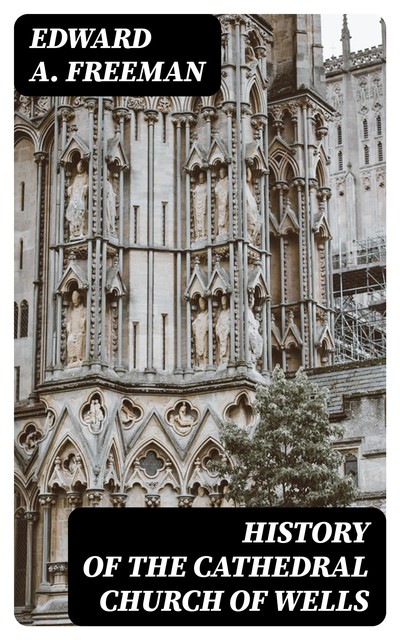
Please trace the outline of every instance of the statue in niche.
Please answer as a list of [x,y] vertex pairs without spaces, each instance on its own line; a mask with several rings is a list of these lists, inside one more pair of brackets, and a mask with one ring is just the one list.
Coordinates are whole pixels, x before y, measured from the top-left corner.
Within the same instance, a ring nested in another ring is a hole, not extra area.
[[229,209],[228,205],[229,195],[228,180],[226,167],[222,165],[219,170],[219,178],[215,187],[215,194],[216,214],[218,229],[218,235],[228,234],[228,221]]
[[252,173],[250,167],[247,167],[246,174],[245,194],[247,219],[247,233],[250,240],[254,245],[257,241],[261,228],[261,216],[258,210],[256,199],[253,192],[252,177]]
[[88,176],[83,161],[79,160],[76,169],[76,174],[71,184],[68,188],[68,196],[69,200],[66,212],[66,217],[69,223],[70,239],[78,239],[83,237],[86,222],[87,204]]
[[228,363],[229,359],[230,341],[230,312],[228,302],[228,298],[226,295],[222,295],[221,300],[221,310],[216,325],[216,334],[218,347],[219,363],[224,364]]
[[107,231],[108,235],[116,236],[116,197],[112,181],[110,172],[108,170],[107,175],[107,204],[106,208],[107,218]]
[[67,367],[69,368],[81,366],[84,355],[86,328],[86,311],[82,301],[81,295],[75,290],[72,294],[72,304],[69,317],[67,324],[67,354],[68,362]]
[[207,201],[207,189],[206,174],[202,171],[201,171],[198,178],[198,182],[193,191],[194,226],[195,240],[199,240],[206,237]]
[[195,424],[196,420],[188,411],[188,404],[185,402],[183,402],[180,407],[177,414],[173,418],[175,430],[182,435],[186,435],[190,431],[191,427]]
[[259,332],[259,322],[256,318],[254,314],[254,308],[255,300],[254,293],[250,291],[249,295],[248,318],[248,326],[249,348],[249,352],[251,361],[254,366],[256,363],[257,359],[261,357],[263,349],[263,340],[261,335]]
[[195,347],[195,365],[200,368],[204,368],[207,364],[208,358],[208,319],[207,302],[204,297],[199,297],[199,311],[192,323],[192,329],[194,337]]
[[84,416],[84,421],[88,426],[90,430],[94,433],[100,433],[105,416],[105,415],[98,398],[92,398],[89,409]]

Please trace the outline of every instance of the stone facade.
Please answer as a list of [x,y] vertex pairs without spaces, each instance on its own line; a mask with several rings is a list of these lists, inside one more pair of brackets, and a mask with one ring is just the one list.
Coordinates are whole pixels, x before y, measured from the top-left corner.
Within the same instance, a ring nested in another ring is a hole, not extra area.
[[[206,468],[207,461],[220,454],[219,427],[228,418],[251,430],[256,421],[251,406],[257,384],[268,384],[269,373],[278,362],[288,373],[302,366],[318,373],[332,370],[334,349],[332,296],[330,190],[326,139],[333,111],[324,94],[323,65],[318,16],[260,16],[222,15],[222,84],[217,95],[203,98],[91,97],[28,98],[15,94],[15,207],[16,233],[15,336],[16,408],[15,441],[17,552],[16,606],[19,620],[35,624],[67,624],[67,517],[78,506],[209,507],[232,506],[224,499],[224,484]],[[349,438],[364,442],[358,419],[343,414]],[[365,492],[383,491],[383,483],[372,471],[365,471]],[[374,402],[367,387],[357,412],[366,412],[365,403]],[[359,456],[375,450],[369,445]]]
[[331,214],[333,243],[333,253],[346,255],[349,263],[357,261],[357,250],[354,241],[361,242],[386,236],[385,218],[386,186],[385,182],[386,168],[385,158],[386,144],[385,94],[386,88],[386,59],[385,26],[382,20],[382,44],[362,51],[351,52],[351,35],[345,16],[342,32],[342,55],[325,60],[327,98],[336,111],[329,130],[331,189],[335,196],[331,202]]

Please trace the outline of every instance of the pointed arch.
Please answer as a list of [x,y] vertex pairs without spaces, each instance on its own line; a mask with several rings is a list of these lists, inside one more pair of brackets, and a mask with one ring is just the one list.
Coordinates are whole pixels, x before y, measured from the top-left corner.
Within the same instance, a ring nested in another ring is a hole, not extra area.
[[258,84],[255,78],[250,88],[249,93],[249,97],[250,107],[253,113],[253,114],[260,113],[264,113],[264,102],[262,93]]
[[182,478],[177,459],[175,453],[166,447],[159,439],[153,437],[141,443],[138,447],[131,452],[125,463],[125,467],[123,477],[123,485],[124,487],[129,479],[136,461],[139,461],[141,457],[144,457],[147,452],[154,449],[166,460],[170,461],[180,481]]
[[50,463],[45,466],[44,487],[44,491],[51,490],[57,487],[62,490],[66,491],[80,488],[89,484],[89,475],[88,464],[82,451],[76,440],[69,434],[65,435],[48,458]]
[[319,159],[316,166],[316,171],[315,173],[317,182],[320,187],[326,186],[329,184],[329,180],[327,174],[326,169],[324,165],[321,160],[322,159]]
[[221,444],[212,437],[209,437],[207,440],[200,444],[191,459],[187,467],[185,485],[187,490],[196,494],[200,488],[209,493],[220,493],[221,488],[227,484],[226,480],[220,478],[218,472],[210,470],[207,466],[208,462],[221,456],[224,454]]

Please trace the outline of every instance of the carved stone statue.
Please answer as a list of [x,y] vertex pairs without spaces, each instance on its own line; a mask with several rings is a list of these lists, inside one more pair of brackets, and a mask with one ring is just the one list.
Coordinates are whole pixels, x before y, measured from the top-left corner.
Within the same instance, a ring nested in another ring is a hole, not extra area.
[[111,179],[110,172],[107,172],[107,205],[106,209],[107,215],[107,231],[108,235],[116,236],[116,225],[115,227],[116,219],[116,198],[114,188]]
[[84,164],[81,159],[77,165],[77,172],[71,184],[68,188],[68,206],[66,212],[66,217],[69,223],[70,239],[75,239],[82,238],[84,233],[86,223],[87,203],[88,177]]
[[247,225],[247,233],[250,240],[254,245],[257,242],[261,227],[261,218],[253,191],[252,179],[252,175],[250,167],[248,167],[246,173],[245,195],[246,201]]
[[216,184],[215,189],[215,194],[216,214],[218,230],[218,235],[220,235],[228,233],[228,218],[229,212],[228,208],[229,192],[227,172],[225,167],[221,165],[219,172],[219,179]]
[[228,297],[224,294],[221,298],[221,310],[216,325],[216,333],[218,349],[219,363],[224,364],[229,361],[230,337],[230,312],[228,304]]
[[103,410],[97,398],[93,398],[90,404],[90,407],[84,417],[84,421],[88,426],[93,433],[99,433],[101,430],[105,415]]
[[78,291],[73,291],[72,296],[72,304],[69,317],[67,324],[67,348],[68,368],[81,366],[84,355],[86,327],[86,311]]
[[204,172],[200,172],[198,182],[193,191],[194,226],[195,240],[199,240],[206,237],[207,233],[207,227],[206,223],[207,217],[207,189],[206,176]]
[[194,425],[196,421],[194,417],[189,413],[187,411],[188,406],[186,402],[183,402],[174,418],[174,426],[177,432],[182,435],[186,435],[190,431],[192,426]]
[[195,345],[195,365],[198,367],[203,368],[207,365],[208,359],[208,319],[207,302],[205,298],[201,297],[199,299],[199,311],[192,323],[192,328]]
[[248,322],[249,351],[250,358],[253,365],[255,365],[258,358],[262,355],[263,347],[263,340],[261,335],[259,332],[259,321],[255,317],[253,310],[255,301],[254,294],[251,292],[249,295]]

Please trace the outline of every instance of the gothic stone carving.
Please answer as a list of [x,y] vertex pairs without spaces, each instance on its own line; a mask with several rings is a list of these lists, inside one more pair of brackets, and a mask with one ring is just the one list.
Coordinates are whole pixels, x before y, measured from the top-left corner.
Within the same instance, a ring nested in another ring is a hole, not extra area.
[[202,170],[198,177],[198,182],[193,190],[193,203],[194,225],[195,240],[197,241],[205,238],[207,234],[207,188],[206,175]]
[[223,164],[219,170],[219,178],[215,187],[215,204],[216,210],[217,230],[218,236],[224,235],[228,233],[228,218],[229,210],[228,206],[229,194],[228,180],[226,168]]
[[249,292],[248,324],[249,348],[250,359],[254,367],[257,361],[261,357],[263,349],[263,342],[262,337],[259,331],[259,322],[256,318],[254,314],[255,298],[253,292]]
[[215,330],[217,341],[219,363],[224,364],[228,363],[230,350],[230,312],[228,298],[226,295],[221,295],[221,308],[216,325]]
[[82,302],[82,298],[78,291],[73,291],[72,296],[72,302],[69,314],[69,319],[67,323],[67,354],[68,362],[67,367],[69,368],[81,366],[84,355],[86,328],[86,310]]
[[195,366],[202,369],[207,365],[208,359],[208,319],[207,302],[204,297],[200,297],[198,302],[199,306],[199,310],[192,323],[192,329],[194,338],[195,352]]
[[76,173],[67,191],[69,200],[66,212],[66,218],[69,223],[70,240],[81,239],[86,232],[87,201],[88,185],[88,175],[83,161],[79,160],[76,169]]
[[143,415],[143,410],[131,400],[129,398],[125,398],[121,404],[120,413],[120,417],[123,428],[128,429],[141,419]]
[[173,409],[167,412],[167,421],[179,435],[188,435],[192,429],[194,425],[198,422],[199,414],[198,410],[192,406],[190,402],[186,401],[179,401],[174,405]]
[[84,405],[81,414],[81,419],[83,423],[88,427],[90,432],[94,434],[99,434],[102,430],[104,425],[105,417],[105,409],[101,403],[101,398],[100,394],[96,393],[92,395],[92,396],[89,402]]

